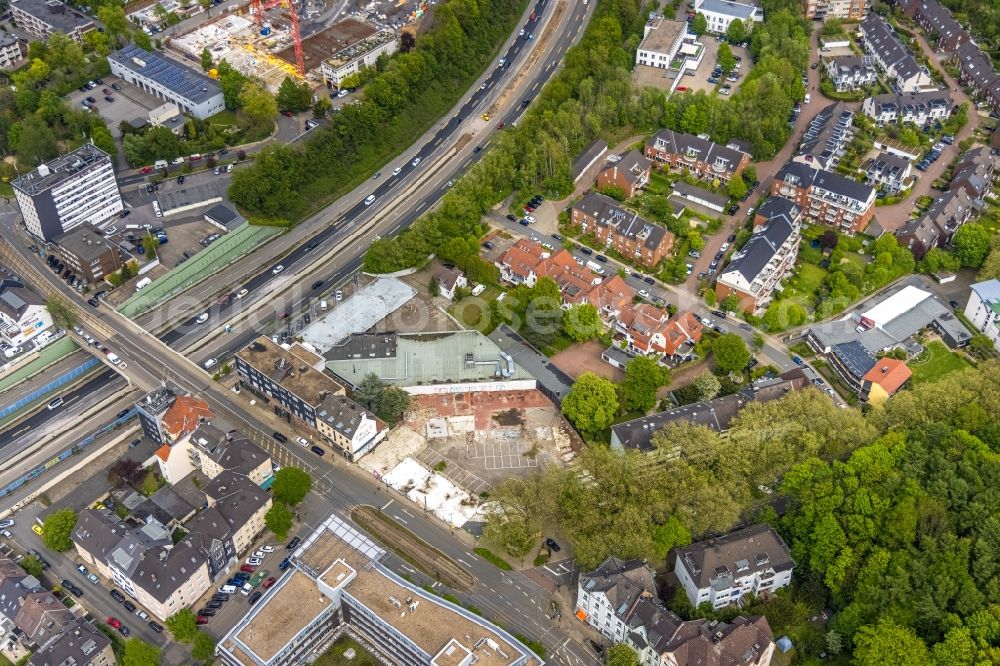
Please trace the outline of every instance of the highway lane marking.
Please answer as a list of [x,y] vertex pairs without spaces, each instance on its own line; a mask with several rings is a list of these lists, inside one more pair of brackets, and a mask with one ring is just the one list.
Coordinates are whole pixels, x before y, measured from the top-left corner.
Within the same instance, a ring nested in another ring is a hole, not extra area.
[[388,506],[389,507],[394,501],[394,499],[390,499],[385,505],[381,507],[381,510],[384,512]]
[[428,205],[428,201],[424,201],[417,207],[416,211],[419,212]]
[[469,568],[472,569],[473,567],[464,560],[460,558],[459,557],[457,561]]
[[404,524],[408,524],[408,522],[402,518],[396,515],[392,516]]

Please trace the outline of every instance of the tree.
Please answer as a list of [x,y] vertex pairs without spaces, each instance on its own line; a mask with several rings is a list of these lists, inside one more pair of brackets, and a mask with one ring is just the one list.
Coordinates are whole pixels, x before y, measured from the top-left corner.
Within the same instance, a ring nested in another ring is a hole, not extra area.
[[192,653],[192,657],[200,660],[207,665],[213,662],[216,648],[216,641],[211,635],[204,631],[199,630],[194,638]]
[[33,114],[24,119],[20,124],[20,135],[17,143],[18,159],[22,165],[33,167],[58,155],[57,139],[53,131],[40,116]]
[[735,69],[736,61],[731,49],[728,43],[723,42],[719,44],[717,55],[717,60],[719,67],[721,67],[724,73],[728,74]]
[[122,666],[159,666],[160,662],[160,649],[138,638],[132,637],[125,641],[122,651],[121,662]]
[[73,548],[71,534],[77,523],[77,513],[73,509],[65,508],[52,513],[44,520],[43,529],[43,541],[49,549],[59,552],[65,552]]
[[105,152],[112,156],[116,155],[117,149],[114,140],[110,132],[106,126],[102,124],[96,124],[92,126],[90,138],[93,144]]
[[398,423],[403,417],[408,410],[411,402],[411,398],[410,394],[396,386],[388,386],[383,389],[379,397],[377,409],[375,412],[377,416],[391,425]]
[[385,386],[375,373],[368,373],[363,378],[361,382],[353,393],[353,399],[364,407],[370,411],[375,411],[378,407],[379,401],[384,390]]
[[113,463],[109,469],[107,477],[109,484],[116,485],[121,482],[134,486],[138,484],[146,475],[146,471],[138,460],[130,458],[120,458]]
[[659,388],[669,382],[669,372],[655,360],[650,357],[639,355],[627,364],[625,372],[626,376],[619,386],[619,391],[621,406],[627,411],[634,411],[645,412],[652,408],[657,403],[657,392]]
[[298,84],[295,80],[287,75],[280,85],[276,98],[278,108],[282,111],[300,112],[309,109],[312,103],[312,94],[311,89],[307,83]]
[[51,296],[46,299],[45,305],[54,322],[65,329],[72,328],[77,322],[76,311],[72,308],[61,298],[57,296]]
[[686,238],[688,242],[690,249],[699,251],[704,249],[705,241],[700,231],[696,229],[691,229],[686,234]]
[[732,293],[723,298],[719,305],[720,309],[727,312],[735,312],[740,306],[740,300],[738,294]]
[[293,515],[291,511],[284,503],[279,501],[273,503],[272,507],[265,513],[265,523],[268,529],[272,531],[279,541],[285,541],[293,525]]
[[717,377],[710,372],[706,370],[693,377],[692,381],[692,385],[697,391],[698,399],[702,401],[710,400],[717,396],[721,388],[721,385]]
[[911,628],[899,625],[888,619],[883,619],[875,626],[866,625],[860,628],[854,638],[855,645],[854,662],[858,666],[882,666],[886,664],[897,666],[924,666],[930,661],[926,645]]
[[727,38],[730,43],[739,44],[746,40],[747,34],[746,26],[741,19],[733,19],[729,25],[726,34]]
[[165,620],[165,624],[177,642],[190,643],[195,640],[196,636],[199,631],[196,622],[196,617],[191,609],[184,608]]
[[695,35],[700,36],[706,32],[708,24],[706,18],[702,12],[698,12],[692,21],[691,30]]
[[319,119],[326,117],[332,106],[330,100],[324,97],[320,97],[313,106],[313,114],[314,118]]
[[581,432],[594,435],[602,431],[613,423],[619,405],[615,386],[608,380],[587,371],[578,378],[562,402],[562,412]]
[[294,506],[301,502],[311,489],[311,478],[307,472],[294,467],[284,467],[274,474],[274,481],[272,487],[273,498],[275,502],[282,502]]
[[995,348],[991,338],[984,334],[978,333],[972,337],[969,343],[970,349],[978,356],[982,358],[986,358],[995,353]]
[[105,4],[98,7],[97,12],[97,17],[99,21],[104,27],[105,32],[114,40],[116,49],[121,43],[121,39],[129,34],[130,30],[130,25],[125,13],[124,9],[121,5]]
[[624,643],[617,643],[607,651],[606,660],[607,666],[638,666],[639,661],[638,656],[632,647]]
[[727,192],[729,196],[738,199],[742,199],[742,197],[746,195],[748,188],[743,179],[734,177],[730,179],[727,185]]
[[954,248],[954,253],[959,259],[964,267],[978,268],[983,265],[990,250],[990,233],[983,225],[976,223],[967,223],[958,228],[953,237],[952,243]]
[[214,61],[210,51],[207,47],[203,49],[200,57],[201,61],[201,65],[204,71],[210,71],[214,66]]
[[238,96],[240,109],[255,122],[260,123],[271,121],[277,113],[277,104],[274,97],[257,83],[250,81],[244,84]]
[[725,333],[713,342],[712,349],[716,367],[723,372],[733,372],[742,370],[750,360],[751,354],[742,338],[734,333]]
[[18,563],[25,572],[34,577],[40,579],[44,570],[44,566],[39,558],[34,555],[28,555],[20,560]]
[[581,342],[592,339],[603,331],[603,325],[596,307],[588,303],[584,303],[572,306],[563,313],[562,320],[563,331],[574,341]]

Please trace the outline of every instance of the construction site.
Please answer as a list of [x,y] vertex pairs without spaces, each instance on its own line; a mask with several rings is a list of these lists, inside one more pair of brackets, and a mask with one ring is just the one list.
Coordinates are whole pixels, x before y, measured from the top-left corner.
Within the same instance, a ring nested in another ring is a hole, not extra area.
[[363,67],[372,66],[379,55],[394,53],[400,30],[416,31],[427,10],[427,0],[375,0],[365,3],[350,0],[346,3],[331,2],[329,7],[321,0],[252,0],[212,19],[193,30],[170,38],[167,45],[188,61],[200,61],[203,51],[207,49],[216,64],[224,59],[236,70],[259,79],[273,94],[286,76],[306,81],[318,88],[326,82],[326,87],[336,88],[344,77]]

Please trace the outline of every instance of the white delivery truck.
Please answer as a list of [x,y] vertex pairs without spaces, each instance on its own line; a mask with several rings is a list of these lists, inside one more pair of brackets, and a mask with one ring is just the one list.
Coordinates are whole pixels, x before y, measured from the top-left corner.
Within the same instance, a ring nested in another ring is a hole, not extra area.
[[151,284],[152,280],[147,277],[142,279],[136,283],[136,291],[140,291],[145,287]]
[[586,264],[589,269],[599,275],[604,275],[605,271],[603,267],[595,261],[591,260]]
[[168,168],[168,164],[166,160],[156,160],[154,163],[154,168],[157,169],[166,169]]

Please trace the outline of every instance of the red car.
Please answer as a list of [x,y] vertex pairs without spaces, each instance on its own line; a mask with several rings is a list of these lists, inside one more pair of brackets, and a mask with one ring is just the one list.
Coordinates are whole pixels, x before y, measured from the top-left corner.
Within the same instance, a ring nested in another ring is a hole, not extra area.
[[679,86],[675,89],[679,92],[683,92],[687,90],[687,87],[685,86]]
[[203,625],[208,624],[209,620],[207,617],[199,615],[196,619],[196,625]]
[[268,578],[264,581],[262,585],[265,589],[269,588],[275,584],[276,582],[276,578],[272,576]]
[[240,572],[253,573],[255,569],[256,568],[251,565],[245,564],[240,566]]
[[107,617],[106,623],[110,626],[118,630],[122,625],[121,621],[113,617]]
[[499,130],[503,129],[505,125],[505,123],[501,121],[497,124],[496,128]]
[[152,172],[154,167],[150,166],[145,166],[141,168],[140,172],[143,174],[148,174]]

